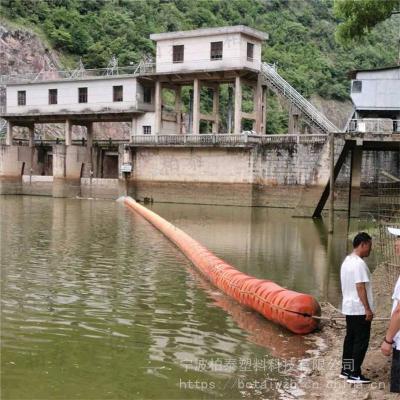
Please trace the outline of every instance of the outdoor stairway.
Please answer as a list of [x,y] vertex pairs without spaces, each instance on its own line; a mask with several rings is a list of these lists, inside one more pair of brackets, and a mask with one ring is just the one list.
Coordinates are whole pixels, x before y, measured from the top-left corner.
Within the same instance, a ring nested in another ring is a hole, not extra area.
[[269,88],[279,95],[284,97],[299,110],[308,122],[311,125],[315,127],[323,133],[335,132],[339,132],[341,131],[307,100],[298,92],[285,80],[278,74],[275,67],[266,63],[261,63],[261,72]]

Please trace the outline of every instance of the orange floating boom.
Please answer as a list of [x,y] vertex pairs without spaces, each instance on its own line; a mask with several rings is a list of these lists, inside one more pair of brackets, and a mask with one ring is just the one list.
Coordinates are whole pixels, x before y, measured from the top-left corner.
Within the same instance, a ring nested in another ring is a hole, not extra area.
[[184,232],[153,212],[138,203],[130,197],[124,197],[124,203],[143,217],[159,230],[182,251],[185,255],[212,283],[226,294],[246,306],[257,311],[266,318],[284,327],[297,334],[307,334],[318,328],[319,320],[312,317],[321,315],[320,306],[314,297],[286,289],[269,280],[258,279],[240,272],[211,252]]

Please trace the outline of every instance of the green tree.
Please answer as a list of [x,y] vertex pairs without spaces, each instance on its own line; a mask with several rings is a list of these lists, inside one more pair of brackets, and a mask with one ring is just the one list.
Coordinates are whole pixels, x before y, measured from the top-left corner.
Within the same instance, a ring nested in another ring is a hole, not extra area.
[[389,18],[395,11],[395,10],[400,11],[400,0],[335,0],[334,7],[335,16],[345,20],[338,25],[336,36],[339,42],[346,43],[354,39],[358,39],[366,34],[379,23]]

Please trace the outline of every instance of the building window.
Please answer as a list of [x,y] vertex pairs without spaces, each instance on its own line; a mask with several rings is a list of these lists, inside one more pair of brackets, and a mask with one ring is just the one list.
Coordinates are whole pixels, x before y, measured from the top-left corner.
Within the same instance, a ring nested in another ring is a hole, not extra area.
[[143,134],[151,134],[151,126],[143,126]]
[[123,86],[113,86],[113,101],[116,102],[122,102],[123,100]]
[[213,60],[221,60],[223,55],[223,42],[221,41],[219,42],[211,42],[210,55],[210,59]]
[[254,44],[252,43],[247,42],[247,60],[249,61],[253,61],[254,57]]
[[352,84],[352,93],[361,93],[362,91],[362,81],[356,80],[354,80]]
[[48,93],[49,95],[49,104],[56,104],[58,103],[57,94],[57,89],[49,89]]
[[18,101],[18,105],[21,106],[27,105],[26,104],[26,91],[18,91],[17,95],[18,99],[17,99]]
[[81,87],[83,88],[78,88],[78,102],[81,103],[87,103],[88,101],[88,88],[86,87]]
[[144,86],[143,89],[143,102],[146,103],[151,103],[152,98],[151,94],[152,90],[151,87],[148,87]]
[[173,63],[182,63],[184,60],[184,45],[174,45],[173,48]]

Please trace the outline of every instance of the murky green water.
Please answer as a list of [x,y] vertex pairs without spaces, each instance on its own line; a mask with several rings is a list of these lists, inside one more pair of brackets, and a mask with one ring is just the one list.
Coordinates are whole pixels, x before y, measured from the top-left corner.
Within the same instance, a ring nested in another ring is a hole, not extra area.
[[[293,389],[293,368],[284,360],[301,357],[314,346],[310,339],[292,335],[240,306],[210,286],[175,247],[143,219],[116,202],[45,198],[41,197],[4,196],[0,198],[1,294],[1,399],[144,399],[275,398]],[[153,209],[186,231],[239,269],[253,275],[274,280],[286,287],[314,294],[321,300],[329,300],[337,304],[339,297],[338,269],[346,250],[346,224],[339,221],[333,239],[328,241],[324,226],[307,219],[291,219],[287,211],[256,208],[221,207],[157,204]]]

